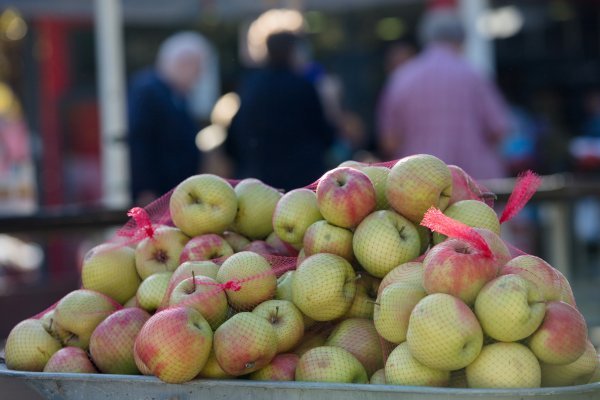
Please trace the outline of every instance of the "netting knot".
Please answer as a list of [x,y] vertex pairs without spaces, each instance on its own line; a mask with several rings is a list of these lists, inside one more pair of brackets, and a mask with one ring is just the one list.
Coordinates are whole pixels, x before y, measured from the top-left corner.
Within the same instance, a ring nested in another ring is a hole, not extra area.
[[220,285],[222,289],[227,290],[237,291],[241,290],[242,287],[241,286],[237,281],[230,280],[225,283]]

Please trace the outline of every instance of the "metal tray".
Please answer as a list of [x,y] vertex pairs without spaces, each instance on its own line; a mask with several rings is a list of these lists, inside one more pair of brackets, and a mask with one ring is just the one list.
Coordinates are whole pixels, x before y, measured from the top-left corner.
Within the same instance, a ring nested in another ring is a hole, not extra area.
[[21,380],[48,399],[55,400],[64,399],[69,400],[74,399],[97,400],[103,399],[146,400],[181,400],[196,399],[211,400],[215,399],[250,400],[393,400],[497,399],[588,400],[600,400],[600,383],[560,388],[522,389],[460,389],[405,386],[342,384],[295,382],[263,382],[244,380],[197,380],[183,384],[166,384],[153,377],[100,374],[80,374],[36,373],[7,370],[5,364],[0,364],[0,377]]

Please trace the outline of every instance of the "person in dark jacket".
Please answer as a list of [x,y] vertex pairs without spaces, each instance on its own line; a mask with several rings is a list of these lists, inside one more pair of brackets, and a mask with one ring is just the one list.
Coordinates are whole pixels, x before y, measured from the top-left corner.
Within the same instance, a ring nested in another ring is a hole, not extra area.
[[162,43],[158,53],[155,67],[141,71],[132,78],[128,95],[129,139],[131,176],[131,192],[134,203],[144,205],[166,193],[183,180],[199,172],[200,154],[195,144],[195,138],[199,128],[188,107],[187,96],[198,78],[201,70],[204,52],[204,44],[202,36],[192,32],[181,32],[170,37]]
[[320,177],[326,170],[325,155],[333,139],[332,130],[325,117],[321,102],[314,86],[297,72],[296,49],[300,39],[296,34],[286,32],[269,35],[267,42],[268,59],[266,67],[255,72],[245,83],[240,93],[241,105],[231,124],[226,144],[226,150],[235,162],[237,178],[255,177],[276,188],[287,190],[308,185]]

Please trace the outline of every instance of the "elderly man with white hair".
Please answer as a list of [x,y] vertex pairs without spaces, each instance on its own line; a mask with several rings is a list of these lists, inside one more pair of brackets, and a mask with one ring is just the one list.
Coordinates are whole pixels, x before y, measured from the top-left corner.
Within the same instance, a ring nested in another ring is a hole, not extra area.
[[206,40],[199,34],[192,32],[180,32],[166,39],[161,45],[157,55],[155,66],[137,73],[131,80],[128,97],[129,137],[131,176],[131,192],[134,203],[145,204],[167,192],[187,177],[199,172],[200,154],[195,145],[195,137],[199,129],[197,122],[190,112],[187,97],[198,80],[208,53]]

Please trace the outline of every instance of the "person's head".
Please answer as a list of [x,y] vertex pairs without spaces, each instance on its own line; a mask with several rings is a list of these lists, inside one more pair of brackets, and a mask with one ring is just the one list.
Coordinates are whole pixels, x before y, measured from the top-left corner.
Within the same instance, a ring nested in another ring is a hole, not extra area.
[[156,66],[159,73],[165,80],[179,91],[185,93],[190,91],[200,75],[203,61],[206,55],[206,40],[200,35],[193,32],[182,32],[173,35],[166,39],[161,45],[158,52],[156,62]]
[[274,33],[268,36],[266,41],[267,53],[267,61],[270,66],[285,68],[295,68],[298,61],[298,47],[300,40],[299,35],[285,31]]
[[450,9],[435,9],[426,13],[420,22],[419,33],[421,43],[426,46],[432,44],[443,44],[451,47],[457,50],[461,49],[463,43],[465,39],[465,33],[463,25],[459,16],[456,12]]

